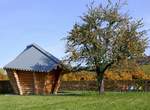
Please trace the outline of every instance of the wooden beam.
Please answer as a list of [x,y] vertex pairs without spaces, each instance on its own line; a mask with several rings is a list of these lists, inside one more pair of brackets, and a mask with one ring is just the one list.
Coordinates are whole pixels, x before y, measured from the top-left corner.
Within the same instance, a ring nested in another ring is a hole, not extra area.
[[16,82],[19,92],[20,95],[23,95],[22,87],[21,87],[18,75],[16,71],[14,69],[13,73],[14,77],[16,81]]
[[13,71],[9,70],[6,70],[7,72],[8,77],[13,88],[15,94],[19,94],[18,88],[16,84],[16,81],[13,74]]
[[35,72],[33,72],[33,84],[34,82],[33,86],[34,84],[33,90],[34,88],[33,92],[34,90],[34,94],[38,94],[38,88],[37,83],[36,79],[37,81]]
[[57,78],[57,80],[55,80],[55,82],[53,94],[57,94],[60,86],[61,79],[63,75],[60,73],[62,72],[60,72]]
[[49,74],[48,72],[45,76],[44,81],[43,94],[44,95],[48,95],[48,94],[47,91],[48,93],[47,88],[47,82]]

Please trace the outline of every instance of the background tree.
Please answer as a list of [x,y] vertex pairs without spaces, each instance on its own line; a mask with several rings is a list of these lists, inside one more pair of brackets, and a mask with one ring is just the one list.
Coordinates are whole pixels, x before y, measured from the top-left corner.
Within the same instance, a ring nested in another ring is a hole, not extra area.
[[[78,66],[85,65],[88,67],[90,67],[94,68],[97,74],[97,78],[99,90],[100,94],[104,92],[104,82],[103,80],[105,71],[114,64],[118,65],[117,64],[121,61],[123,61],[127,62],[136,59],[141,56],[142,56],[147,46],[147,41],[146,32],[147,31],[142,29],[143,25],[142,20],[135,20],[126,13],[123,14],[120,10],[123,5],[120,1],[113,3],[112,2],[108,0],[107,5],[103,5],[101,3],[99,6],[95,6],[93,3],[89,6],[88,7],[88,11],[81,16],[81,22],[79,23],[75,23],[72,30],[71,30],[66,38],[65,38],[67,42],[66,45],[67,60],[70,64],[72,62]],[[129,63],[125,63],[126,65]]]

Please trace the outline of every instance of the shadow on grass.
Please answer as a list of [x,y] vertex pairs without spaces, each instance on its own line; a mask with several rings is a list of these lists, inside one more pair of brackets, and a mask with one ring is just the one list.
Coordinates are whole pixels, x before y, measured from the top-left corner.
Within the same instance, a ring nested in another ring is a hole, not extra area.
[[59,93],[53,96],[93,96],[98,95],[98,92],[94,91],[60,91],[62,92],[57,92]]
[[98,92],[94,91],[61,91],[56,94],[42,95],[44,94],[38,95],[29,94],[27,95],[23,95],[9,94],[0,94],[0,95],[9,96],[97,96],[98,94]]
[[[83,96],[83,93],[81,92],[76,91],[78,92],[73,91],[75,92],[67,91],[60,91],[62,92],[57,92],[59,93],[54,95],[55,96]],[[53,95],[52,95],[52,96],[53,96]]]

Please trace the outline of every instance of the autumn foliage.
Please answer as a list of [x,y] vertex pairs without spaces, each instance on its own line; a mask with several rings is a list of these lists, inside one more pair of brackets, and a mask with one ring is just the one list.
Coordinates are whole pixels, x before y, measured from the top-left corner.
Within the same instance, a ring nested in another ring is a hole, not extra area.
[[7,75],[3,69],[0,69],[0,80],[7,80],[8,79]]
[[[105,79],[112,80],[132,80],[136,79],[143,80],[150,80],[150,75],[146,75],[143,71],[144,70],[132,71],[122,71],[118,72],[116,71],[112,71],[108,70],[110,71],[106,71],[105,75]],[[87,71],[80,71],[78,72],[72,72],[64,75],[62,79],[64,81],[75,81],[88,80],[86,81],[92,80],[96,80],[96,74],[95,72]]]

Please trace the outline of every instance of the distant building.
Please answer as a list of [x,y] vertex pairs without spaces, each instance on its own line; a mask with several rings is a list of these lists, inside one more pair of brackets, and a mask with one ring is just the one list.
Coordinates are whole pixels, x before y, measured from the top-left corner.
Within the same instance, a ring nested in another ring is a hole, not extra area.
[[7,73],[15,93],[18,94],[22,95],[35,94],[41,94],[46,95],[57,92],[60,85],[60,79],[63,74],[64,74],[65,68],[64,70],[65,66],[61,63],[61,61],[43,49],[37,45],[36,44],[32,44],[28,46],[27,46],[25,50],[11,62],[4,67]]

